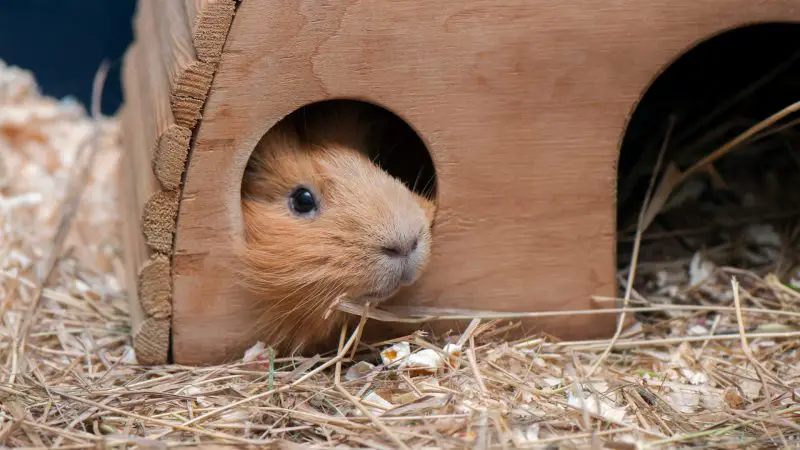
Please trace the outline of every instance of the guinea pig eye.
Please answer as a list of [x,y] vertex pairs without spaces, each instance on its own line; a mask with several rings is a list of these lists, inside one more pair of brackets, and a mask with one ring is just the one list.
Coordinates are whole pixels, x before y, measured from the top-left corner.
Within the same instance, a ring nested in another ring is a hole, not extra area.
[[290,200],[291,209],[297,214],[302,215],[308,215],[314,212],[318,207],[316,199],[311,191],[303,187],[298,187],[291,193]]

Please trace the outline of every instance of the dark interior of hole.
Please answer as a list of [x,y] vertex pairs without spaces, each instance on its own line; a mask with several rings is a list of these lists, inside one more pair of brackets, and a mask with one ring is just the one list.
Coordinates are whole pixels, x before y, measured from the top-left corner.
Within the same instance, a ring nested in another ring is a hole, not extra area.
[[[300,108],[281,120],[297,120],[302,122],[304,115],[318,108],[328,108],[332,106],[342,106],[355,105],[364,110],[367,118],[381,122],[385,125],[380,128],[381,132],[368,134],[370,145],[370,158],[385,171],[400,180],[411,190],[430,199],[435,200],[437,195],[437,182],[433,160],[423,141],[412,127],[395,114],[384,108],[373,104],[356,100],[342,99],[333,99],[314,103]],[[329,119],[335,122],[337,118],[333,116]]]
[[[618,267],[623,268],[630,264],[633,239],[640,209],[671,117],[675,120],[659,174],[671,163],[684,170],[749,128],[800,99],[800,24],[758,24],[724,32],[701,43],[673,62],[653,83],[641,100],[631,118],[621,146],[617,191]],[[712,184],[710,175],[700,174],[693,178],[696,195],[689,195],[689,181],[673,194],[671,202],[680,206],[662,213],[646,231],[639,260],[665,261],[689,257],[698,250],[736,239],[746,224],[770,222],[784,231],[793,228],[800,205],[800,178],[800,127],[793,126],[754,142],[747,142],[713,164],[727,186]],[[793,115],[775,125],[780,126],[797,119],[799,115]],[[747,264],[742,258],[725,261],[731,264]],[[683,194],[691,200],[679,200]]]

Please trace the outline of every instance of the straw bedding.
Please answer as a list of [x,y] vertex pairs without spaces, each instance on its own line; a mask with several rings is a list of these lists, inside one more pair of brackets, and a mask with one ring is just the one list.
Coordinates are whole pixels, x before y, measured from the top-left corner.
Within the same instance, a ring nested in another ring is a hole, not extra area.
[[[800,292],[768,272],[730,268],[718,253],[699,252],[669,264],[654,264],[659,251],[645,245],[641,255],[652,257],[629,292],[626,326],[611,349],[610,341],[562,342],[539,334],[520,341],[502,340],[510,320],[479,319],[447,341],[431,336],[413,336],[358,351],[358,363],[350,359],[355,330],[343,330],[341,351],[308,359],[273,358],[269,349],[255,343],[238,364],[205,368],[137,366],[130,342],[125,295],[121,282],[120,219],[117,215],[116,181],[119,157],[118,128],[114,118],[94,122],[79,104],[41,97],[31,73],[0,64],[0,359],[0,445],[18,448],[156,448],[201,446],[211,444],[287,448],[616,448],[797,448],[800,444]],[[75,216],[64,215],[84,161],[80,157],[93,130],[100,130],[91,171]],[[771,249],[773,258],[777,238],[763,226],[751,232]],[[58,229],[69,230],[61,240]]]

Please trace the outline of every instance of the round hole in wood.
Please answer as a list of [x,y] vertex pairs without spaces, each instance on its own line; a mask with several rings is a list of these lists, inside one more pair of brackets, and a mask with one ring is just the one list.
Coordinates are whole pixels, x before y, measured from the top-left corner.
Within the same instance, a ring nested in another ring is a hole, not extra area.
[[[721,31],[692,46],[667,65],[648,87],[631,114],[620,148],[617,187],[617,263],[620,268],[630,265],[635,234],[641,208],[663,145],[665,149],[653,188],[653,203],[664,204],[644,234],[637,264],[690,259],[702,249],[714,248],[726,242],[750,239],[751,225],[770,225],[779,234],[792,218],[790,212],[800,210],[800,189],[786,184],[800,176],[800,129],[796,112],[768,127],[762,138],[745,140],[701,171],[697,172],[671,191],[665,204],[656,192],[669,165],[683,172],[752,128],[800,99],[800,23],[771,23],[750,24]],[[744,251],[740,256],[726,254],[723,264],[751,268]],[[637,278],[650,279],[646,270],[639,270]]]
[[[423,140],[413,128],[395,113],[373,103],[349,99],[331,99],[312,103],[297,109],[279,121],[275,126],[287,121],[303,121],[306,116],[339,107],[347,108],[358,107],[369,120],[375,120],[383,124],[379,133],[370,133],[369,140],[370,158],[385,171],[401,181],[411,190],[434,201],[437,199],[437,182],[433,159]],[[334,126],[338,118],[333,114],[330,118]]]

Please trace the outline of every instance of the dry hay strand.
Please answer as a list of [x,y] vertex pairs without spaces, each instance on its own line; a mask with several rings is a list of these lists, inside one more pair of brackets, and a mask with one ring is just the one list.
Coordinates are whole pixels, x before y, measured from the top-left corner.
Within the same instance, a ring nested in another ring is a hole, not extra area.
[[[420,333],[383,343],[360,343],[360,327],[344,330],[338,351],[309,358],[280,356],[258,342],[235,363],[202,368],[173,365],[146,367],[137,365],[130,341],[125,293],[120,286],[123,264],[115,181],[119,157],[117,122],[112,118],[91,119],[78,104],[41,97],[30,73],[0,64],[0,254],[1,370],[0,395],[0,445],[18,448],[163,448],[229,444],[242,447],[327,448],[346,446],[364,448],[676,448],[680,447],[727,448],[795,446],[800,442],[800,363],[800,293],[773,275],[761,275],[729,267],[694,264],[705,276],[684,277],[646,296],[631,288],[626,311],[637,318],[615,340],[561,342],[543,334],[514,341],[504,339],[515,317],[486,311],[386,311],[355,308],[343,301],[339,308],[374,320],[398,319],[425,321],[436,315],[473,318],[469,328],[442,337]],[[54,242],[84,140],[97,130],[96,156],[79,205],[59,252]],[[23,341],[21,324],[32,313],[37,289],[44,283],[37,312]],[[525,315],[598,314],[594,311],[528,313]],[[48,259],[56,254],[53,274],[46,278]],[[600,313],[620,313],[619,307]]]

